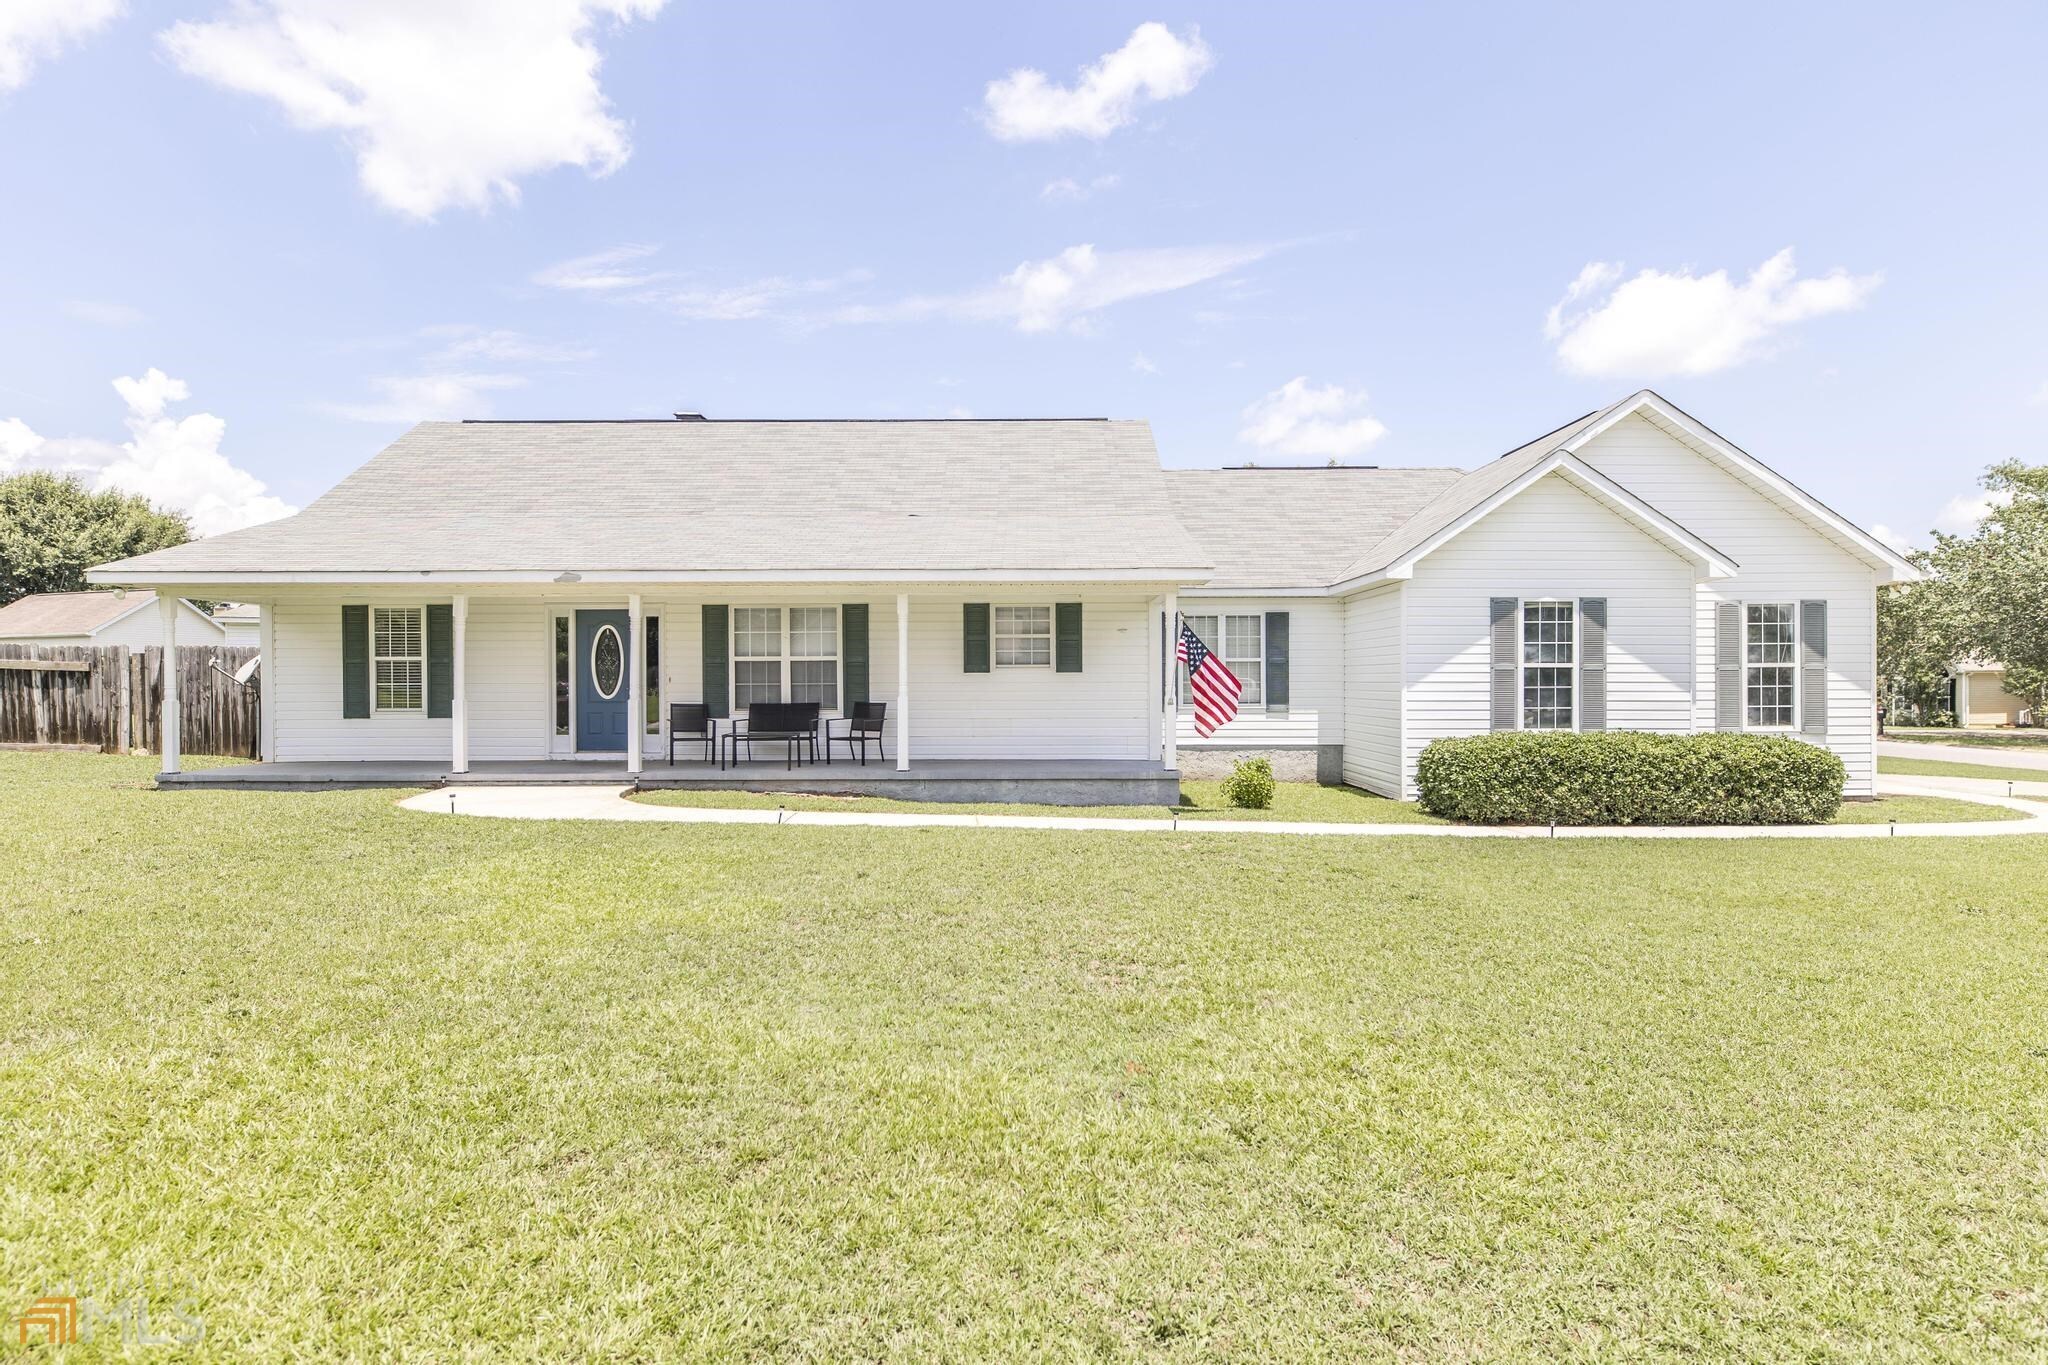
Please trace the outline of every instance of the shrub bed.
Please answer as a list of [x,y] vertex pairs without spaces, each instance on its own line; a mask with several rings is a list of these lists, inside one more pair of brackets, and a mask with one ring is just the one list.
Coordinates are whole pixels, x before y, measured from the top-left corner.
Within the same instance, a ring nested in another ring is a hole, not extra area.
[[1832,819],[1841,803],[1846,771],[1834,753],[1794,738],[1727,733],[1675,736],[1619,731],[1598,733],[1510,733],[1431,741],[1418,760],[1417,777],[1421,806],[1434,815],[1468,822],[1606,825],[1809,824]]
[[1276,781],[1270,761],[1264,757],[1237,761],[1232,774],[1221,783],[1221,793],[1233,807],[1249,809],[1267,809],[1272,803],[1276,789]]

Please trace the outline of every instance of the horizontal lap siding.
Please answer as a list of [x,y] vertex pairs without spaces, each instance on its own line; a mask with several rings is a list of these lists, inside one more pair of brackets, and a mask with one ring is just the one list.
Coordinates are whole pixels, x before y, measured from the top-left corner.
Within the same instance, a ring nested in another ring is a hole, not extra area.
[[1401,794],[1401,617],[1402,587],[1397,584],[1354,596],[1344,601],[1344,722],[1342,734],[1345,781],[1383,795]]
[[1496,596],[1573,599],[1600,596],[1608,600],[1608,728],[1687,733],[1692,727],[1694,573],[1690,565],[1566,480],[1556,474],[1542,480],[1421,561],[1404,589],[1405,704],[1404,787],[1412,795],[1414,763],[1431,739],[1487,733],[1490,728],[1488,598]]
[[1274,713],[1262,707],[1242,709],[1237,720],[1229,722],[1205,740],[1196,734],[1192,711],[1184,708],[1178,716],[1177,741],[1181,747],[1240,748],[1299,747],[1343,743],[1344,688],[1341,603],[1315,598],[1230,599],[1182,596],[1179,605],[1183,615],[1243,615],[1282,611],[1289,612],[1289,649],[1290,705]]
[[[370,601],[378,605],[424,606],[428,598],[371,597],[339,596],[282,601],[275,607],[275,730],[278,761],[377,760],[446,760],[451,754],[452,721],[411,714],[374,713],[363,720],[342,717],[341,606],[348,601]],[[538,600],[472,597],[466,631],[471,759],[533,759],[546,755],[547,685],[550,648]]]
[[1735,578],[1703,581],[1696,589],[1696,666],[1694,724],[1700,732],[1713,729],[1715,696],[1714,656],[1715,604],[1722,601],[1787,602],[1816,599],[1828,601],[1828,734],[1824,743],[1845,762],[1850,795],[1869,795],[1875,791],[1874,692],[1875,586],[1870,567],[1795,515],[1641,416],[1630,416],[1596,438],[1581,452],[1585,461],[1670,516],[1734,560],[1739,567]]

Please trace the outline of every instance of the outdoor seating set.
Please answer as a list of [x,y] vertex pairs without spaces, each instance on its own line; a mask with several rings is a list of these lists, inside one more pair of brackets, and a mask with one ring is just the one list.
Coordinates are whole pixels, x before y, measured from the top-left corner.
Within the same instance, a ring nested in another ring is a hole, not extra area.
[[707,703],[671,703],[669,733],[669,764],[674,765],[677,744],[704,744],[706,761],[715,761],[721,769],[738,765],[742,746],[751,762],[754,742],[782,743],[785,748],[786,769],[806,760],[816,762],[820,733],[825,739],[825,763],[830,766],[834,744],[844,744],[864,767],[870,743],[881,760],[888,759],[882,745],[887,703],[859,701],[846,716],[823,718],[819,702],[796,703],[754,703],[721,730]]

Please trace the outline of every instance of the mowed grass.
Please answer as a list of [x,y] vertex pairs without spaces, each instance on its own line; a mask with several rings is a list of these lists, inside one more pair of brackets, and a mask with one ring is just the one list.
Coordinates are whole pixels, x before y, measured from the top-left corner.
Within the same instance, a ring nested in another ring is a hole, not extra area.
[[[1291,821],[1372,824],[1446,824],[1450,822],[1423,812],[1415,803],[1396,801],[1347,787],[1294,783],[1278,783],[1272,806],[1262,811],[1230,807],[1216,782],[1183,782],[1181,806],[1085,807],[1015,804],[916,802],[877,797],[731,791],[654,790],[635,793],[630,799],[648,804],[696,808],[917,814],[921,813],[1201,820]],[[1946,798],[1898,796],[1844,804],[1832,823],[1943,822],[2024,818],[2008,809]]]
[[[1703,843],[1283,838],[488,821],[394,810],[390,793],[154,793],[140,760],[1,754],[0,1281],[19,1304],[55,1285],[125,1285],[152,1297],[157,1326],[186,1297],[221,1359],[540,1358],[1788,1359],[2040,1358],[2048,1335],[2048,839]],[[65,1359],[112,1355],[105,1335]]]
[[1899,758],[1881,756],[1878,760],[1878,772],[1883,775],[1904,776],[1933,776],[1975,778],[1987,780],[2048,782],[2048,770],[1935,759]]
[[2035,729],[2000,732],[1962,731],[1934,728],[1911,730],[1889,728],[1882,738],[1907,742],[1988,747],[2028,748],[2037,749],[2048,747],[2048,730]]

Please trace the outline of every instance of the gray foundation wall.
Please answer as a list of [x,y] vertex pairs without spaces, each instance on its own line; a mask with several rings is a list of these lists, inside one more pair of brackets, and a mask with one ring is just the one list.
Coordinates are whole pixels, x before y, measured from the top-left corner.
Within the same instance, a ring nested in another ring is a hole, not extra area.
[[1194,780],[1219,780],[1229,776],[1238,760],[1262,758],[1270,760],[1277,780],[1338,785],[1344,781],[1341,743],[1281,748],[1180,748],[1177,752],[1177,765],[1183,777]]

